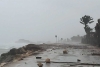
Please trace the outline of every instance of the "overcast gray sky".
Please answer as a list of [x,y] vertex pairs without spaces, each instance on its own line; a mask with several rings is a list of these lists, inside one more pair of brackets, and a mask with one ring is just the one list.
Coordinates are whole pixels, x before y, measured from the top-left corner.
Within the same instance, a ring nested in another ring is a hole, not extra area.
[[0,42],[6,42],[14,40],[23,39],[25,39],[30,40],[35,42],[38,41],[55,41],[55,37],[53,37],[57,34],[59,38],[69,38],[74,35],[84,35],[85,33],[84,29],[82,28],[84,27],[83,25],[79,23],[81,17],[85,15],[89,15],[94,18],[94,22],[95,21],[91,26],[92,28],[97,23],[97,19],[100,18],[100,0],[0,0]]

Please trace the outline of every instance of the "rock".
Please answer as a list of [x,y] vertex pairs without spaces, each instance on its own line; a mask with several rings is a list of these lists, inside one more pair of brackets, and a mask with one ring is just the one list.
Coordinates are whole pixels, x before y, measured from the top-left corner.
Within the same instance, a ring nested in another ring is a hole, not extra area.
[[2,54],[0,58],[0,63],[4,62],[8,62],[12,61],[14,56],[12,55],[7,54],[9,53],[5,54],[7,53],[3,54]]
[[4,67],[2,66],[6,65],[5,61],[4,63],[2,63],[1,62],[0,67]]
[[14,56],[13,55],[9,55],[5,58],[4,62],[8,62],[12,61]]
[[8,53],[11,55],[16,55],[17,53],[17,49],[16,48],[12,48]]
[[48,57],[45,61],[46,63],[50,63],[50,59]]
[[23,60],[23,58],[20,59]]
[[18,61],[23,60],[23,56],[19,54],[15,55],[13,60],[17,60]]
[[82,60],[78,59],[77,58],[77,62],[80,62]]
[[[23,60],[23,58],[33,55],[35,52],[36,51],[37,51],[39,52],[38,53],[42,51],[42,48],[38,46],[40,45],[31,44],[29,44],[27,45],[17,49],[15,48],[10,49],[10,51],[6,53],[1,54],[0,59],[0,63],[5,62],[11,62],[11,61],[15,62],[21,60]],[[38,51],[38,50],[39,50],[40,51]]]
[[6,56],[8,55],[8,53],[4,53],[0,55],[3,56],[1,57]]
[[63,54],[67,54],[68,53],[66,49],[65,51],[64,49]]
[[43,57],[36,57],[36,59],[41,59]]
[[33,51],[41,50],[41,48],[37,45],[33,44],[30,44],[26,45],[25,51],[26,50],[35,50]]
[[40,67],[43,67],[43,64],[41,63],[36,64]]
[[17,54],[22,54],[27,52],[25,50],[24,47],[17,49]]

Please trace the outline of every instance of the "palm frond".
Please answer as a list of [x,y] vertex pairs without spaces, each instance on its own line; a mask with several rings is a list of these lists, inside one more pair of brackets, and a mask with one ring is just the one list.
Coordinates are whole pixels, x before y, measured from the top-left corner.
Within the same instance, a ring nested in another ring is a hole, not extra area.
[[81,24],[84,24],[84,22],[80,21]]
[[89,24],[93,23],[95,21],[90,21]]
[[80,18],[81,21],[84,21],[82,20],[84,19]]

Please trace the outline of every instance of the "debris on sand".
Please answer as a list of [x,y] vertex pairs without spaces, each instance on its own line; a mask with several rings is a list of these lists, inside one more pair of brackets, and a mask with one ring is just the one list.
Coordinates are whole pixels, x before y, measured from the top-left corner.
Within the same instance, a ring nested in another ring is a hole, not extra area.
[[80,62],[82,60],[78,59],[77,58],[77,62]]
[[50,59],[48,57],[45,61],[46,63],[50,63]]
[[66,49],[65,51],[64,49],[63,54],[67,54],[68,53]]
[[6,65],[6,63],[2,63],[1,62],[0,67],[4,67],[2,66]]
[[100,56],[100,53],[91,53],[91,55],[95,55]]
[[36,57],[36,59],[41,59],[43,57]]
[[37,67],[43,67],[43,64],[41,63],[36,64],[39,66]]

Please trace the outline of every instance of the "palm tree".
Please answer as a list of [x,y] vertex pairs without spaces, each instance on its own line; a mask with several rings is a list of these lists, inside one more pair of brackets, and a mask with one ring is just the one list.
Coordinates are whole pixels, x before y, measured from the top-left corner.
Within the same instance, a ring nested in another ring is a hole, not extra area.
[[89,34],[91,31],[92,33],[92,30],[94,29],[90,28],[87,24],[86,27],[84,27],[86,33]]
[[92,17],[91,17],[87,15],[86,15],[81,18],[80,19],[81,21],[79,22],[85,25],[87,25],[89,22],[89,24],[94,22]]
[[87,25],[93,23],[94,22],[92,17],[91,17],[87,15],[86,15],[81,18],[80,19],[80,23],[86,26],[84,28],[86,33],[90,32],[92,29]]
[[86,26],[84,27],[86,34],[86,39],[87,43],[90,43],[90,32],[93,30],[87,25],[93,23],[94,22],[92,17],[91,17],[87,15],[86,15],[81,18],[80,19],[80,23]]

